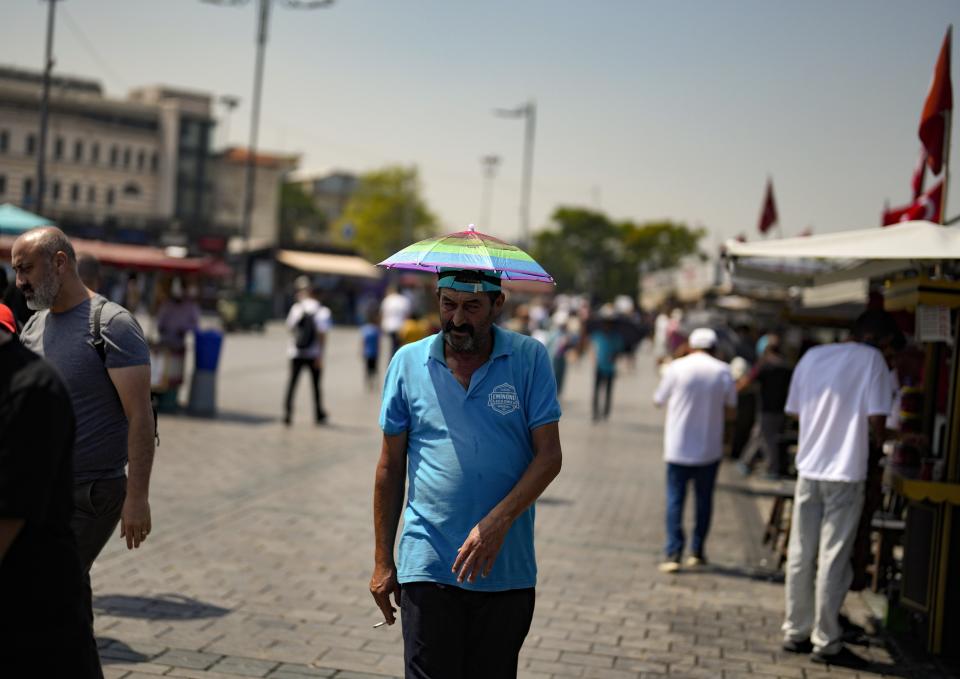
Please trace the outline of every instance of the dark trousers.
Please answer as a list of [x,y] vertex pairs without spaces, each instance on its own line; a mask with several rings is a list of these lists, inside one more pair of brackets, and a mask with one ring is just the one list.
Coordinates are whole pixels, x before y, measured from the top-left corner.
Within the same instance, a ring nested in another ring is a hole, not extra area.
[[693,554],[702,556],[712,517],[713,496],[719,461],[707,465],[697,466],[667,463],[667,497],[666,520],[667,541],[665,551],[668,556],[678,555],[682,553],[685,545],[685,536],[683,528],[683,513],[688,484],[693,481],[696,499],[695,525],[691,548]]
[[[83,577],[82,584],[82,606],[92,631],[93,619],[92,589],[89,571],[92,565],[114,532],[119,521],[126,494],[126,477],[121,477],[75,484],[74,489],[74,511],[71,521],[71,527],[76,539]],[[77,674],[77,676],[101,676],[97,654],[95,648],[89,651],[90,661],[89,674]]]
[[[598,370],[595,374],[595,379],[593,395],[593,419],[598,420],[602,418],[608,419],[612,403],[612,392],[615,375],[614,373],[608,373]],[[604,402],[601,409],[600,400],[601,391],[604,395]]]
[[302,368],[308,368],[311,376],[313,396],[315,408],[315,417],[318,422],[326,418],[322,403],[322,397],[320,388],[321,370],[318,366],[316,360],[311,358],[292,358],[291,367],[285,403],[285,415],[287,422],[291,418],[293,410],[293,404],[296,386]]
[[406,679],[507,679],[516,678],[519,652],[530,627],[535,604],[534,588],[491,592],[468,591],[459,587],[426,582],[403,584],[401,596],[401,613]]
[[749,442],[743,452],[746,465],[751,468],[762,458],[766,459],[768,474],[779,476],[783,474],[783,467],[780,446],[780,439],[785,416],[782,412],[770,413],[760,412]]

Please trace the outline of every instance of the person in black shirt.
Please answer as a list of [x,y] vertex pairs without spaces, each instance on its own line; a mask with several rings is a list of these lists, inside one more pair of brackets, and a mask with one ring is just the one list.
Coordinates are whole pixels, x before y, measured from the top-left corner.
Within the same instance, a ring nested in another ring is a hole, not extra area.
[[739,392],[756,383],[759,387],[759,397],[758,419],[739,466],[741,473],[748,476],[761,456],[767,460],[767,478],[778,479],[784,474],[784,468],[780,447],[780,440],[784,423],[784,409],[789,389],[792,372],[782,353],[782,344],[779,335],[770,334],[764,352],[756,366],[736,384]]
[[82,572],[70,521],[73,511],[72,451],[75,419],[67,391],[53,367],[21,345],[15,334],[16,325],[10,308],[0,304],[0,489],[0,672],[7,676],[40,676],[103,679],[91,624],[82,606]]

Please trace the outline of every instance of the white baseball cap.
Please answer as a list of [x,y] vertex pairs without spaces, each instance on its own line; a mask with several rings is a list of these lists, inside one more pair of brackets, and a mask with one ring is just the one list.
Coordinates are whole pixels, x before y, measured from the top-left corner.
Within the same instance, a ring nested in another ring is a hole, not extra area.
[[688,342],[690,348],[697,350],[709,349],[713,347],[717,344],[718,338],[716,333],[713,329],[707,328],[697,328],[691,332]]

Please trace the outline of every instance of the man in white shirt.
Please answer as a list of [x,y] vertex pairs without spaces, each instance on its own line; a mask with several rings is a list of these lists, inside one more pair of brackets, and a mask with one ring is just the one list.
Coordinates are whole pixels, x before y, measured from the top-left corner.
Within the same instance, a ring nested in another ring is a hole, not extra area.
[[866,662],[843,646],[838,615],[853,576],[850,560],[862,508],[871,442],[878,450],[882,441],[884,421],[891,409],[892,387],[884,352],[902,344],[902,335],[890,314],[871,309],[855,320],[850,341],[811,348],[797,364],[791,381],[785,412],[799,417],[799,436],[796,466],[798,471],[786,576],[786,613],[783,625],[784,650],[800,653],[813,652],[811,658],[815,662],[860,667]]
[[391,338],[392,354],[396,352],[401,345],[400,331],[411,312],[411,300],[401,293],[394,287],[390,287],[381,303],[380,311],[381,319],[381,330]]
[[717,334],[710,328],[698,328],[691,333],[688,343],[692,353],[669,364],[654,395],[655,405],[667,407],[664,435],[664,458],[667,466],[666,559],[660,567],[661,571],[670,573],[678,571],[685,544],[683,525],[683,511],[688,484],[693,481],[696,497],[696,521],[687,566],[698,566],[705,563],[704,547],[711,521],[714,488],[719,463],[722,456],[723,434],[726,409],[735,407],[737,398],[736,388],[728,364],[715,358],[712,354],[717,342]]
[[327,334],[331,326],[331,312],[315,296],[310,280],[305,276],[300,276],[295,281],[296,301],[291,307],[285,323],[292,335],[288,347],[288,355],[291,361],[291,370],[286,393],[284,423],[289,426],[292,421],[293,404],[296,385],[301,370],[306,367],[310,371],[315,409],[315,420],[317,424],[324,424],[328,417],[323,408],[321,385],[323,355]]

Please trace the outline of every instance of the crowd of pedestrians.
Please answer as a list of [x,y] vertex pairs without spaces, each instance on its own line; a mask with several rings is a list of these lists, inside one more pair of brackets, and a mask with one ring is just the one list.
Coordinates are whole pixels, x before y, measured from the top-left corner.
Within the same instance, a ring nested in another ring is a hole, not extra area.
[[[652,402],[664,409],[665,535],[663,573],[706,566],[717,474],[745,393],[757,393],[757,414],[748,423],[738,467],[747,476],[763,460],[768,478],[780,479],[791,471],[783,440],[793,417],[797,422],[796,491],[785,588],[784,650],[810,654],[814,662],[856,665],[860,659],[843,645],[838,614],[853,576],[850,561],[860,519],[867,469],[874,463],[896,390],[889,366],[904,337],[888,314],[872,310],[858,318],[848,341],[807,348],[793,368],[783,334],[769,331],[760,336],[703,325],[694,328],[678,307],[647,317],[622,300],[591,307],[585,298],[564,297],[518,305],[508,314],[499,274],[465,269],[440,269],[430,304],[392,288],[379,305],[368,308],[359,335],[363,383],[369,391],[378,387],[381,341],[390,342],[379,421],[383,436],[374,487],[375,560],[369,588],[388,625],[401,613],[407,678],[516,676],[519,652],[533,619],[537,567],[533,549],[534,503],[561,470],[560,400],[569,363],[593,354],[591,420],[600,427],[611,416],[617,371],[636,369],[633,353],[648,338],[659,378]],[[128,310],[94,292],[101,279],[96,261],[77,256],[63,232],[47,226],[18,237],[11,253],[16,287],[31,313],[24,324],[9,307],[0,305],[0,595],[11,614],[2,616],[0,662],[26,657],[55,673],[68,666],[77,677],[102,677],[94,637],[90,567],[115,531],[131,550],[148,541],[152,528],[149,494],[157,424],[151,402],[150,350],[139,324]],[[289,374],[283,404],[283,422],[292,425],[298,378],[305,368],[310,375],[314,422],[326,423],[321,380],[332,316],[309,277],[295,280],[295,300],[287,315]],[[198,312],[175,285],[161,313],[164,343],[183,349],[185,335],[198,327]],[[30,653],[42,640],[41,625],[64,640],[60,654]],[[695,504],[693,527],[688,540],[683,511],[690,486]]]

